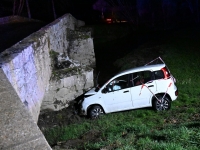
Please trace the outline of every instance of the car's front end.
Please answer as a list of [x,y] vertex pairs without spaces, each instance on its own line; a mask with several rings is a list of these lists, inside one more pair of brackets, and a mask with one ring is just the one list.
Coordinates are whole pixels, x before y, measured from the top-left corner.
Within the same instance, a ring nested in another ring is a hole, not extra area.
[[87,113],[88,107],[92,105],[93,104],[97,103],[96,101],[98,100],[96,95],[97,95],[99,88],[100,87],[94,87],[92,88],[81,96],[81,98],[80,98],[75,102],[74,106],[76,113],[78,113],[80,115],[87,115]]

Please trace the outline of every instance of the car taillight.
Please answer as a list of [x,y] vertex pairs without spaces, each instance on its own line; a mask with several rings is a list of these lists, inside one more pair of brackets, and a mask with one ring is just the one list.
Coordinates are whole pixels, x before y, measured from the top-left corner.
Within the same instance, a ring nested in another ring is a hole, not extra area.
[[170,74],[166,67],[165,67],[160,70],[162,70],[164,74],[164,78],[166,79],[170,77]]
[[174,82],[175,83],[176,83],[176,79],[171,75],[172,79]]
[[178,96],[178,90],[176,90],[175,93],[176,96]]

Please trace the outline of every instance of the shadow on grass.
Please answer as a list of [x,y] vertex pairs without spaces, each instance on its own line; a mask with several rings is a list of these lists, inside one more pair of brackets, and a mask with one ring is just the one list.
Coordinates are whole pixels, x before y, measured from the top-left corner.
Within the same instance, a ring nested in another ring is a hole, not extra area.
[[191,123],[185,126],[188,128],[200,128],[200,122],[194,122],[196,123]]

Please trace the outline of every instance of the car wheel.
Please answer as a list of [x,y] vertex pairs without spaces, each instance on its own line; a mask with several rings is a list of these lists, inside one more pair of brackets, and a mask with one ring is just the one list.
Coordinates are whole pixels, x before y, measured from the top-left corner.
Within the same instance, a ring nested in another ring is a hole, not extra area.
[[88,114],[91,119],[95,119],[100,117],[100,116],[104,114],[104,113],[103,109],[99,106],[95,105],[96,106],[92,106],[89,110]]
[[171,106],[171,104],[170,100],[166,97],[163,98],[162,96],[157,96],[158,99],[155,98],[154,102],[153,100],[153,108],[157,111],[169,110]]

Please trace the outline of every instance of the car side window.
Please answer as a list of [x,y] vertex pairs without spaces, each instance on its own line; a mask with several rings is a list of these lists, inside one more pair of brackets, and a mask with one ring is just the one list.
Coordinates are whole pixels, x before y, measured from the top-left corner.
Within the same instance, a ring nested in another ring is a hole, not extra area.
[[137,72],[132,74],[131,79],[132,77],[131,82],[131,86],[136,86],[144,84],[152,80],[152,72],[150,71],[140,71],[142,72]]
[[155,80],[159,79],[163,79],[164,78],[164,74],[162,70],[157,70],[159,71],[154,71],[154,74]]
[[119,90],[124,89],[129,87],[129,83],[128,80],[129,82],[128,78],[129,80],[129,75],[124,75],[119,77],[118,77],[111,81],[107,86],[108,92],[116,91]]

